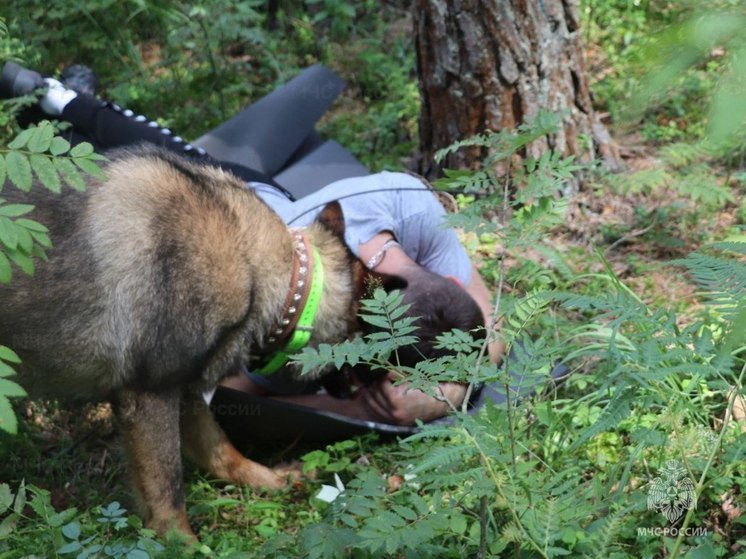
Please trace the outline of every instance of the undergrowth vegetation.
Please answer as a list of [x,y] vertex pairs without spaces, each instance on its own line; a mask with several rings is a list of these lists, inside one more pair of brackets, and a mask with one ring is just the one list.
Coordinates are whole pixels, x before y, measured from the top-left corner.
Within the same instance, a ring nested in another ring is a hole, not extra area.
[[[595,96],[621,142],[628,169],[616,175],[548,153],[517,165],[515,156],[530,140],[557,125],[557,115],[543,115],[516,130],[488,133],[448,148],[488,145],[490,154],[477,171],[452,170],[435,186],[456,193],[460,211],[451,217],[496,295],[494,318],[511,355],[498,367],[488,365],[483,344],[467,332],[452,332],[439,340],[453,354],[406,370],[396,364],[396,349],[407,342],[412,331],[396,294],[377,293],[363,306],[369,322],[388,325],[390,332],[305,352],[298,359],[307,368],[325,361],[399,369],[413,385],[437,396],[438,381],[464,381],[472,391],[494,390],[500,403],[476,412],[454,404],[451,419],[401,441],[384,442],[368,437],[295,453],[314,478],[281,493],[266,494],[205,479],[199,471],[190,471],[187,504],[201,543],[187,549],[178,541],[157,541],[131,509],[109,409],[105,404],[77,410],[15,398],[19,434],[0,436],[0,558],[84,557],[504,557],[691,558],[746,557],[746,407],[743,384],[746,365],[746,175],[743,127],[713,143],[709,103],[742,60],[744,34],[716,29],[675,77],[641,114],[630,115],[635,93],[645,86],[653,34],[675,28],[681,39],[701,2],[582,0],[583,26]],[[185,137],[196,137],[313,62],[328,64],[348,81],[348,91],[322,125],[324,130],[373,168],[401,168],[414,154],[419,104],[407,3],[333,0],[231,2],[226,0],[179,2],[91,0],[77,4],[8,0],[0,35],[0,59],[12,57],[50,74],[75,61],[97,70],[103,96],[157,119]],[[18,139],[17,115],[33,98],[0,107],[0,162],[7,162],[9,179],[17,185],[24,156],[40,179],[50,163],[64,181],[63,162],[91,156],[52,146],[51,132],[35,130]],[[7,378],[16,356],[0,347],[0,428],[16,417],[6,398],[21,396]],[[1,229],[0,273],[7,253],[29,244]],[[584,176],[584,187],[572,198],[559,195],[572,176]],[[0,214],[23,226],[21,210],[0,205]],[[716,0],[708,7],[719,10],[738,9],[736,1]],[[278,460],[276,449],[248,449],[270,460]],[[30,228],[28,235],[43,247],[43,230]],[[332,498],[316,498],[323,484]]]

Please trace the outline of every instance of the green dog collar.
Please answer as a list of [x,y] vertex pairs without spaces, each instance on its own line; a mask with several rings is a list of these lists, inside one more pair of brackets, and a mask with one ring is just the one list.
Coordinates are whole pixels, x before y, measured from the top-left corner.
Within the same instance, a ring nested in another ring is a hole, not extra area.
[[290,339],[284,347],[275,352],[264,366],[252,372],[262,375],[271,375],[287,363],[292,354],[296,353],[302,349],[308,344],[313,330],[314,322],[321,298],[324,282],[324,272],[322,262],[317,250],[313,248],[312,252],[313,258],[311,273],[311,281],[309,294]]

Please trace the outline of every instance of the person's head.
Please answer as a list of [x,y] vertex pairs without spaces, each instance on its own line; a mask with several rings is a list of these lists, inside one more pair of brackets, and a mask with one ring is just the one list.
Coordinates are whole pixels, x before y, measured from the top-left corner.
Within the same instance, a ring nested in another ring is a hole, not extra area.
[[[403,293],[403,304],[411,305],[403,316],[417,317],[415,324],[417,328],[413,333],[418,339],[416,343],[398,348],[396,356],[390,356],[390,361],[405,367],[414,367],[418,362],[447,355],[447,351],[435,347],[436,337],[455,328],[464,331],[471,331],[475,339],[485,338],[484,319],[483,314],[474,300],[458,282],[431,272],[418,265],[412,265],[397,271],[397,276],[404,280],[395,287]],[[328,392],[338,397],[348,396],[351,392],[350,373],[364,384],[368,384],[387,374],[385,370],[378,369],[372,370],[369,366],[360,365],[350,368],[348,367],[324,378],[323,383]],[[367,324],[363,333],[370,334],[380,329]]]
[[401,270],[398,274],[406,280],[407,286],[401,289],[404,304],[411,305],[404,316],[418,317],[415,323],[417,329],[414,333],[418,339],[417,343],[398,349],[398,360],[401,365],[412,367],[419,361],[446,355],[446,351],[435,347],[436,337],[451,330],[473,331],[472,335],[478,338],[485,337],[483,314],[475,301],[457,281],[431,272],[421,266],[413,265]]

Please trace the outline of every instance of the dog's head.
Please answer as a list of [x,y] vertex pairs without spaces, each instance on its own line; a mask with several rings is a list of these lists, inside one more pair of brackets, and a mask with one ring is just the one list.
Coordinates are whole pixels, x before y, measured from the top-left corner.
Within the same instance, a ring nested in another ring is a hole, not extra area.
[[[413,367],[420,360],[442,356],[443,350],[436,348],[436,337],[453,329],[476,332],[477,336],[484,336],[484,320],[480,309],[471,296],[457,283],[416,265],[405,268],[397,276],[371,271],[352,252],[344,242],[345,224],[340,204],[334,202],[327,205],[307,231],[312,244],[317,250],[324,266],[324,285],[309,345],[314,346],[324,343],[338,343],[357,333],[369,334],[375,331],[374,327],[358,318],[360,300],[370,295],[374,288],[380,287],[386,291],[399,290],[403,293],[403,304],[410,305],[404,316],[417,317],[415,322],[417,342],[397,349],[396,361],[403,366]],[[333,386],[346,383],[339,377],[347,377],[346,373],[329,374],[334,368],[329,367],[305,377],[310,379],[326,375],[325,384],[331,392],[338,392]],[[296,367],[290,366],[283,371],[284,375],[297,375]]]
[[[312,333],[308,345],[313,347],[323,343],[338,343],[347,339],[360,331],[360,323],[357,317],[359,302],[371,285],[377,285],[388,291],[406,287],[407,281],[400,277],[371,271],[355,256],[345,243],[345,226],[344,217],[339,203],[333,202],[326,205],[313,224],[307,228],[306,233],[321,262],[324,276],[322,292],[315,315]],[[312,373],[309,377],[319,377],[327,370]]]

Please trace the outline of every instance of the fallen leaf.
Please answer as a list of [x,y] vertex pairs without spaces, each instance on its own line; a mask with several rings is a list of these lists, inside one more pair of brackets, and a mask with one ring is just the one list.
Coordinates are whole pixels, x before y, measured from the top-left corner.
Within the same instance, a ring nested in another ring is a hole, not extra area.
[[729,522],[740,517],[742,513],[741,509],[737,505],[732,494],[726,493],[721,496],[722,501],[721,509],[726,516]]
[[400,489],[404,483],[404,478],[399,475],[392,475],[387,478],[387,484],[389,492],[394,492]]

